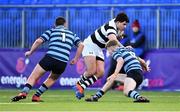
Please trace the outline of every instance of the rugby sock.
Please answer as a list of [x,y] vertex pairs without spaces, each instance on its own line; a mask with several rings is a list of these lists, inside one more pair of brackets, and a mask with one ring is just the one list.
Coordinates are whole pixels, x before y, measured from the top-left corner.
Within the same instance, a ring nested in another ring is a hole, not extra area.
[[78,84],[84,89],[93,84],[97,81],[98,78],[94,75],[87,78],[83,75],[80,80],[79,82],[78,80]]
[[39,97],[40,96],[49,88],[44,84],[42,84],[36,92],[35,95]]
[[140,95],[137,91],[133,90],[131,90],[130,92],[129,90],[128,97],[130,97],[136,99],[137,99],[141,96]]
[[86,76],[82,75],[79,81],[78,82],[79,85],[83,84],[85,80],[87,80]]
[[93,96],[95,96],[99,99],[100,98],[104,95],[104,91],[100,90]]
[[24,87],[21,92],[24,93],[28,94],[32,87],[30,84],[26,83]]

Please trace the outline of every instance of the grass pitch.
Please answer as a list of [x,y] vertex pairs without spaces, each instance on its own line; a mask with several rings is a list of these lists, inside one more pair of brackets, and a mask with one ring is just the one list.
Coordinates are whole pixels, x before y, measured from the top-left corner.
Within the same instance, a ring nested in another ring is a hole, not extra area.
[[[100,102],[85,102],[84,99],[78,100],[75,98],[74,93],[72,90],[50,90],[43,94],[41,99],[45,101],[43,102],[37,103],[31,102],[31,100],[32,94],[36,91],[30,91],[32,92],[28,95],[27,99],[17,102],[10,102],[10,98],[13,96],[18,94],[18,90],[0,90],[0,112],[180,112],[180,92],[148,92],[150,91],[144,92],[139,92],[144,96],[145,96],[149,98],[151,102],[149,103],[133,103],[133,99],[124,96],[122,92],[118,91],[110,91],[102,97],[99,101]],[[97,91],[86,91],[86,97],[87,97],[95,93]]]

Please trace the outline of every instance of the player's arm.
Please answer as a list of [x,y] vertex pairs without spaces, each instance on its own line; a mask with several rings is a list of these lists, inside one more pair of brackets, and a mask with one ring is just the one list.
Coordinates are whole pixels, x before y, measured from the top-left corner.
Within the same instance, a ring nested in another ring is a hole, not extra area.
[[106,37],[110,40],[117,40],[117,38],[115,34],[113,32],[112,34],[110,34]]
[[113,74],[118,75],[120,70],[121,70],[122,67],[124,63],[124,61],[122,57],[119,57],[117,60],[116,68]]
[[124,61],[122,57],[118,57],[120,58],[117,58],[117,61],[116,68],[113,74],[109,77],[108,78],[107,80],[115,80],[119,73],[119,72],[121,69],[124,63]]
[[32,46],[30,50],[25,53],[25,56],[29,56],[42,44],[47,41],[49,41],[50,36],[51,32],[51,30],[47,30],[46,32],[42,34],[39,38],[36,39]]
[[111,26],[110,25],[107,29],[107,38],[110,40],[117,40],[117,35],[116,37],[117,33],[117,32],[115,28]]
[[139,57],[136,57],[139,62],[140,62],[141,66],[145,72],[146,71],[149,72],[151,70],[149,66],[146,64],[145,60]]
[[75,57],[72,59],[70,63],[72,64],[76,64],[76,63],[81,55],[82,51],[84,47],[83,43],[81,41],[78,45],[78,46]]
[[77,48],[76,54],[74,58],[70,61],[70,64],[76,64],[78,60],[81,55],[82,51],[84,47],[84,46],[79,37],[76,36],[76,34],[74,34],[74,38],[75,36],[74,40],[74,44]]
[[25,56],[30,56],[42,43],[43,45],[44,40],[40,37],[41,38],[36,39],[32,46],[30,50],[25,53]]

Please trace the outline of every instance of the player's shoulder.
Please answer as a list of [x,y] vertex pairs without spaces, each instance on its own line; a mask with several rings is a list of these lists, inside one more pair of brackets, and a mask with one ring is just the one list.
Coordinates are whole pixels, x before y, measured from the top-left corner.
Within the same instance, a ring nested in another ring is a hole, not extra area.
[[116,19],[115,18],[113,19],[112,19],[108,22],[109,26],[114,26],[115,22],[114,20]]

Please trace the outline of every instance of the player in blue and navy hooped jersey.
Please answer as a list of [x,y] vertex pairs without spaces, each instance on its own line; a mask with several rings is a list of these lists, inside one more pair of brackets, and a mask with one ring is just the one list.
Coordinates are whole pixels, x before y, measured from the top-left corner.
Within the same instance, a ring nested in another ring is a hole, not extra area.
[[[133,102],[148,102],[150,101],[146,98],[142,96],[136,91],[134,90],[142,83],[143,79],[143,74],[142,76],[143,70],[141,69],[145,69],[145,71],[149,71],[150,69],[139,57],[137,60],[137,58],[133,50],[134,49],[126,48],[119,43],[119,42],[115,40],[110,40],[106,45],[106,47],[109,52],[112,56],[117,62],[115,71],[114,72],[111,76],[107,78],[107,82],[106,83],[101,90],[100,90],[94,95],[90,98],[87,98],[86,101],[98,101],[98,99],[102,97],[107,90],[111,87],[114,81],[121,76],[119,73],[123,66],[123,68],[127,75],[124,79],[124,91],[123,91],[125,95],[134,99],[136,100]],[[140,64],[144,63],[144,65],[143,66]]]
[[73,46],[76,46],[77,48],[76,56],[71,60],[71,64],[75,64],[80,56],[84,46],[81,41],[79,37],[75,36],[77,35],[75,34],[66,28],[66,22],[64,18],[62,17],[57,17],[55,25],[56,27],[49,30],[48,30],[39,37],[33,44],[30,50],[25,53],[25,56],[29,57],[40,45],[46,42],[48,42],[49,47],[48,50],[45,55],[36,66],[29,77],[24,87],[18,96],[13,97],[11,100],[14,101],[18,101],[22,99],[25,99],[27,95],[32,87],[41,76],[48,71],[50,71],[50,72],[49,76],[39,88],[33,96],[32,99],[32,101],[39,102],[40,100],[41,102],[40,97],[46,90],[52,86],[59,77],[64,71],[66,67],[68,60],[69,62],[69,57],[71,50]]

